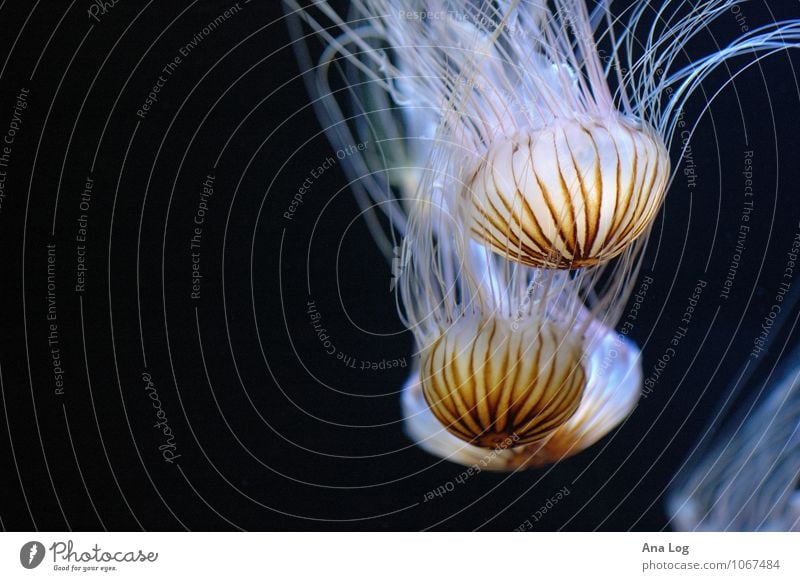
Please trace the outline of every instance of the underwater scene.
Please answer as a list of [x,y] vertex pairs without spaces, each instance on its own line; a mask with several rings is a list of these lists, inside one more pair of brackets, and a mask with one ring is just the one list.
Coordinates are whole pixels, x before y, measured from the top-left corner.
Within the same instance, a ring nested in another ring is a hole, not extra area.
[[[294,0],[215,2],[0,3],[0,405],[1,528],[5,531],[196,531],[787,532],[800,530],[800,29],[800,3],[763,0]],[[10,547],[27,569],[38,555],[33,535]]]

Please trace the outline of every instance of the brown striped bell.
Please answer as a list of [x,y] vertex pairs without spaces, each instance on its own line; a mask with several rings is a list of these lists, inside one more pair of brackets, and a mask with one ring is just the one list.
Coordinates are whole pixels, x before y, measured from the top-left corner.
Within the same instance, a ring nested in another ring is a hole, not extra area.
[[453,324],[421,354],[420,375],[423,394],[432,412],[450,433],[475,446],[491,448],[513,442],[509,447],[520,446],[541,440],[565,423],[578,409],[586,385],[586,375],[582,360],[582,340],[576,340],[573,334],[549,321],[526,321],[524,325],[513,325],[507,318],[466,316]]
[[670,162],[663,141],[649,128],[640,126],[619,116],[606,119],[557,119],[546,127],[499,140],[492,144],[468,183],[467,194],[470,200],[472,235],[487,242],[495,252],[526,265],[543,268],[579,268],[607,261],[620,254],[645,231],[658,213],[669,180]]

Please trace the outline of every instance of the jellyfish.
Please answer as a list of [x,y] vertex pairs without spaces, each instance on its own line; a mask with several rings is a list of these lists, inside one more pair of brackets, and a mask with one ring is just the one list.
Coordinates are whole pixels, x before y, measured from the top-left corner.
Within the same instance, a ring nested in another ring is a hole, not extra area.
[[[591,11],[584,0],[427,0],[353,0],[345,16],[323,0],[300,6],[297,0],[285,0],[297,53],[318,115],[335,147],[361,142],[374,144],[344,166],[375,240],[393,266],[400,316],[417,341],[416,365],[401,397],[407,432],[424,450],[467,465],[479,458],[491,469],[508,470],[556,462],[589,447],[615,428],[635,408],[642,382],[639,348],[614,331],[638,275],[649,234],[675,172],[669,156],[685,104],[714,70],[740,55],[750,56],[732,75],[771,54],[796,45],[800,34],[798,22],[777,23],[746,33],[712,54],[687,61],[687,45],[740,0],[709,0],[700,3],[635,1],[613,16],[609,1],[596,2]],[[318,37],[325,46],[315,66],[306,41]]]
[[754,401],[718,431],[710,446],[693,452],[691,462],[669,490],[667,508],[673,528],[685,531],[800,531],[800,349],[796,348],[774,379],[768,378]]

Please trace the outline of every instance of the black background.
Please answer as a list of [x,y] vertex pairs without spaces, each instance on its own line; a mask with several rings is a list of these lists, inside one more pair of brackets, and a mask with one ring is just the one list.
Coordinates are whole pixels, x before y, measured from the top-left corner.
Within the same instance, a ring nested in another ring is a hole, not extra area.
[[[666,488],[689,454],[736,378],[768,313],[800,218],[798,146],[800,93],[790,57],[782,53],[747,71],[719,96],[692,140],[697,186],[679,174],[656,224],[643,271],[654,278],[632,336],[643,349],[645,376],[664,352],[698,278],[708,282],[686,338],[651,393],[622,427],[587,451],[554,467],[511,474],[481,473],[433,501],[423,502],[426,493],[453,480],[464,468],[430,456],[412,445],[402,431],[399,395],[407,370],[352,370],[324,352],[305,310],[313,299],[337,351],[368,361],[411,358],[412,342],[396,315],[389,268],[369,238],[340,166],[323,173],[289,222],[283,216],[299,184],[332,152],[311,109],[292,51],[279,2],[253,0],[202,41],[170,76],[145,120],[136,116],[163,67],[200,31],[233,3],[120,2],[95,22],[87,16],[90,3],[4,1],[0,3],[0,134],[6,133],[20,89],[31,90],[13,149],[0,217],[0,425],[0,520],[6,530],[308,530],[515,529],[551,496],[566,485],[571,493],[534,526],[536,530],[659,530],[669,526],[664,506]],[[719,297],[734,250],[742,210],[744,150],[754,151],[755,209],[741,264],[728,300]],[[192,300],[189,240],[203,182],[210,173],[216,178],[203,233],[201,299]],[[48,341],[47,244],[56,244],[57,319],[65,393],[56,394]],[[773,343],[738,400],[759,389],[792,336],[796,312],[786,304]],[[77,217],[87,175],[94,180],[88,226],[86,290],[75,293]],[[141,375],[149,372],[175,437],[177,461],[165,462],[158,448],[164,441]],[[792,2],[749,3],[741,8],[750,27],[800,15]],[[700,55],[740,32],[734,14],[726,14],[691,49]],[[700,93],[685,111],[687,120],[696,119],[705,102]],[[728,78],[722,69],[705,84],[711,92]]]

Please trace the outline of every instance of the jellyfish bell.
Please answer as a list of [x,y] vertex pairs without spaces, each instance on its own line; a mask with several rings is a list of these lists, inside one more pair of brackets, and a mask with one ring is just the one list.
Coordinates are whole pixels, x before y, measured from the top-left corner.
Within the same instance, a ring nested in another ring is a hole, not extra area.
[[670,166],[667,151],[660,138],[649,128],[637,125],[618,115],[605,119],[557,119],[541,129],[515,135],[493,142],[469,181],[465,194],[471,209],[472,234],[488,243],[492,250],[512,260],[540,268],[580,268],[605,262],[619,255],[647,230],[658,212],[666,190]]
[[524,445],[513,433],[489,446],[476,445],[453,433],[435,414],[425,395],[419,366],[412,373],[404,388],[401,402],[406,432],[412,440],[429,453],[452,462],[494,471],[505,471],[538,467],[563,460],[588,448],[599,441],[621,423],[633,411],[640,397],[641,381],[640,351],[631,341],[599,323],[595,321],[587,334],[596,340],[589,342],[582,363],[586,380],[579,405],[572,415],[543,438]]
[[420,356],[420,378],[423,394],[432,412],[443,426],[455,436],[470,444],[490,448],[511,437],[515,446],[521,446],[542,440],[572,417],[580,405],[586,382],[586,374],[583,367],[582,339],[550,321],[540,319],[524,323],[521,329],[515,330],[510,319],[500,316],[471,315],[460,318],[444,331]]

